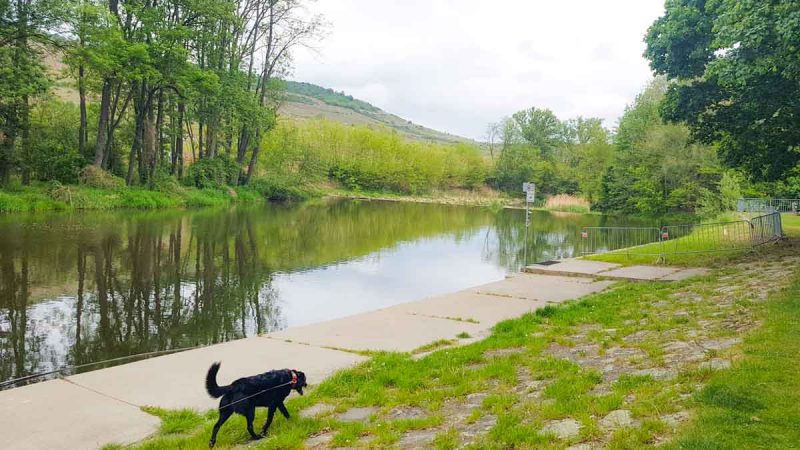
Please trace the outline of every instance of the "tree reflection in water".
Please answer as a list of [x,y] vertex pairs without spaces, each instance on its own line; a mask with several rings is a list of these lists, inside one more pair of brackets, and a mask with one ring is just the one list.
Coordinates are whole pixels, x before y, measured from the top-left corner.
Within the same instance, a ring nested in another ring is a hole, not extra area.
[[[520,211],[492,213],[489,209],[400,203],[338,201],[299,205],[270,205],[226,210],[174,211],[149,213],[127,212],[0,217],[0,381],[66,366],[80,365],[140,353],[197,346],[237,339],[283,328],[287,323],[274,282],[277,275],[320,268],[401,247],[405,243],[426,243],[425,239],[448,239],[452,246],[479,244],[477,258],[509,270],[519,269],[523,252],[524,220]],[[600,216],[565,216],[537,212],[528,250],[532,260],[571,255],[581,226],[600,225]],[[347,292],[335,301],[346,301]]]

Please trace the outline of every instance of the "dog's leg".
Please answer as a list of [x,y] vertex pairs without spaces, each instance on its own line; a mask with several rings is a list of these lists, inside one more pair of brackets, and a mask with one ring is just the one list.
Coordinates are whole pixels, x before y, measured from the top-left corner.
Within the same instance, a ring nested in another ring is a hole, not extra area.
[[256,440],[261,438],[262,436],[258,435],[254,432],[253,425],[254,420],[255,416],[255,405],[247,409],[245,416],[247,421],[247,429],[252,439]]
[[233,413],[232,409],[228,407],[229,408],[223,408],[219,410],[219,416],[218,420],[214,426],[209,444],[209,448],[213,448],[216,442],[217,435],[220,428],[227,420]]
[[290,419],[291,417],[286,407],[282,401],[278,406],[278,408],[283,415],[286,419]]
[[262,428],[261,432],[262,436],[266,436],[267,432],[273,421],[276,409],[275,407],[271,406],[270,405],[268,412],[268,416],[266,421]]

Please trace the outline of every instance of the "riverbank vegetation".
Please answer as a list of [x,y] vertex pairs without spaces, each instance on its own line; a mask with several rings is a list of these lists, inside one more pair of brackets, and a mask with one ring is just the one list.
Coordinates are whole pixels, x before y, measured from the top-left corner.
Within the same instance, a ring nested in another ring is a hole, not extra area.
[[[211,202],[165,198],[199,195],[189,188],[226,192],[243,186],[270,199],[295,199],[343,191],[355,196],[436,196],[449,191],[488,192],[489,188],[518,199],[523,181],[537,183],[537,206],[566,210],[659,216],[684,212],[707,218],[734,207],[739,196],[800,197],[800,172],[798,168],[795,93],[799,84],[792,51],[797,42],[796,24],[785,17],[797,7],[780,2],[767,8],[775,19],[768,19],[752,6],[737,8],[735,2],[721,1],[711,5],[668,2],[665,16],[655,22],[647,36],[647,56],[658,75],[632,102],[616,124],[605,124],[598,117],[563,119],[541,105],[517,112],[489,127],[485,143],[433,143],[409,138],[390,128],[346,124],[317,119],[294,121],[278,116],[281,101],[298,96],[359,111],[376,112],[376,107],[345,94],[305,83],[283,81],[290,72],[292,48],[320,39],[323,22],[299,0],[152,2],[107,1],[5,2],[0,8],[0,154],[0,185],[5,211],[25,209],[18,205],[34,200],[30,210],[65,203],[59,193],[76,191],[80,201],[65,204],[101,207],[85,189],[81,176],[87,166],[107,173],[133,190],[114,185],[108,197],[153,197],[146,201],[108,201],[102,206],[200,204]],[[746,18],[762,25],[754,34],[741,27]],[[764,61],[774,62],[777,75],[763,74]],[[694,48],[694,52],[680,53],[677,48]]]
[[464,189],[471,190],[483,186],[490,167],[476,145],[464,144],[443,145],[409,140],[387,129],[375,129],[365,126],[348,126],[324,120],[313,120],[301,122],[282,121],[267,135],[263,143],[265,151],[263,164],[260,169],[265,177],[284,177],[298,184],[321,184],[329,181],[351,191],[379,191],[406,194],[427,193],[435,190]]

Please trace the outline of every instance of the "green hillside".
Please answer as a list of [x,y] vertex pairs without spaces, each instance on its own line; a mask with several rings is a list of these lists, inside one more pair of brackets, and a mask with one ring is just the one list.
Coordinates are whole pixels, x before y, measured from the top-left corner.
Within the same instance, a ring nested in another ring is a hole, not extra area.
[[318,119],[322,118],[350,125],[363,125],[389,128],[411,139],[437,143],[448,143],[471,142],[469,139],[428,128],[393,114],[384,111],[376,106],[347,94],[306,82],[286,81],[286,90],[283,104],[280,109],[281,115],[295,119]]

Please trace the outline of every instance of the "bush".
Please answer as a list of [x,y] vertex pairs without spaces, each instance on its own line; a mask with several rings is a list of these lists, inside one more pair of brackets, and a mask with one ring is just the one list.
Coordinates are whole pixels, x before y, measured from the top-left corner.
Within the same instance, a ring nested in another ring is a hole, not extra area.
[[79,179],[80,184],[90,187],[105,189],[117,189],[125,186],[125,181],[121,178],[117,177],[110,173],[94,165],[85,166],[80,172]]
[[61,144],[56,145],[40,147],[31,149],[32,154],[28,162],[29,167],[35,175],[36,179],[43,181],[47,181],[54,180],[66,184],[72,184],[77,183],[81,169],[84,164],[84,159],[76,150],[66,148]]
[[202,189],[207,188],[219,189],[229,185],[237,179],[240,171],[239,165],[228,157],[222,156],[209,159],[203,159],[196,162],[189,166],[184,182],[188,185]]
[[78,130],[75,124],[79,119],[79,111],[76,105],[49,98],[46,102],[37,102],[31,110],[30,119],[30,137],[29,148],[22,148],[20,154],[20,166],[30,172],[33,179],[41,181],[49,181],[54,180],[66,184],[74,183],[78,181],[80,169],[85,163],[84,157],[78,151]]
[[176,178],[162,170],[158,170],[151,181],[152,185],[152,190],[165,193],[180,193],[182,189]]
[[247,188],[260,194],[262,197],[272,201],[296,201],[308,199],[320,195],[315,189],[309,187],[298,180],[285,177],[260,177],[252,180],[249,184]]

